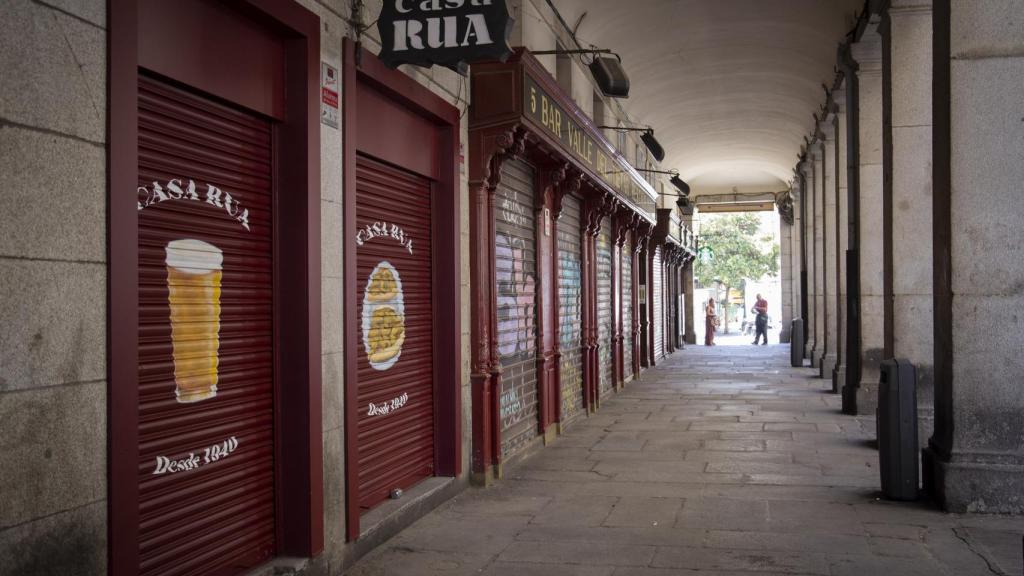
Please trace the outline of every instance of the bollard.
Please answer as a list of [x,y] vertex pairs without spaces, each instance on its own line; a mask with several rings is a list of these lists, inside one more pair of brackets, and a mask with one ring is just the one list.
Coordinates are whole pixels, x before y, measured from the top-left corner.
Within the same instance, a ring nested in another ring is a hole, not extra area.
[[791,336],[790,340],[791,354],[791,366],[796,367],[803,367],[804,346],[803,321],[800,317],[791,321]]
[[878,404],[876,425],[879,453],[879,466],[882,491],[886,498],[894,500],[916,500],[918,496],[918,443],[915,368],[908,360],[891,359],[882,362],[878,394]]

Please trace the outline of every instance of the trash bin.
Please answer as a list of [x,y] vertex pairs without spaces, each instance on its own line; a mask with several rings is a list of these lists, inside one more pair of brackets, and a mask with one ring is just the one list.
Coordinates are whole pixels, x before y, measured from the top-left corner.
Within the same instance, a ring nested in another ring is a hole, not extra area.
[[918,496],[919,469],[918,462],[918,437],[916,395],[916,375],[914,366],[908,360],[891,359],[882,362],[878,394],[876,429],[878,441],[881,487],[886,498],[897,500],[916,500]]

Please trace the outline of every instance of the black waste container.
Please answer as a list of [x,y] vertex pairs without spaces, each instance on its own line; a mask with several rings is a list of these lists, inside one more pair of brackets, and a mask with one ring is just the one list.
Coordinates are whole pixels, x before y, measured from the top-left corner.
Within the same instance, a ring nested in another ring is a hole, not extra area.
[[790,340],[791,350],[791,367],[803,367],[804,348],[803,320],[798,318],[791,321],[791,336]]
[[881,487],[886,498],[897,500],[916,500],[918,496],[919,469],[918,464],[918,437],[916,395],[916,375],[914,366],[908,360],[890,359],[881,363],[876,428],[878,441]]

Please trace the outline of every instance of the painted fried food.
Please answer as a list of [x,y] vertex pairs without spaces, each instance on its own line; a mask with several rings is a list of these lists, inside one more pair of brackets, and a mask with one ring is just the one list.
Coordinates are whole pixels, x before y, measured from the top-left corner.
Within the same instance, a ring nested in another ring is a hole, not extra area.
[[367,300],[371,302],[382,302],[392,300],[397,294],[397,284],[394,275],[390,269],[386,267],[379,267],[373,274],[370,280],[366,294]]
[[395,357],[401,350],[405,337],[405,327],[402,317],[392,308],[388,306],[382,306],[373,311],[370,322],[370,329],[368,339],[368,357],[370,362],[383,363]]

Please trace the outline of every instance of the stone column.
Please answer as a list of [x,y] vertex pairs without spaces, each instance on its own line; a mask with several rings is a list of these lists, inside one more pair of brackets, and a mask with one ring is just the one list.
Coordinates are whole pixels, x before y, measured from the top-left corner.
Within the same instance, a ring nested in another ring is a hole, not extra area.
[[846,380],[847,342],[847,277],[846,254],[849,247],[849,229],[847,137],[847,111],[846,84],[844,80],[832,94],[836,105],[836,148],[837,184],[836,207],[837,250],[835,262],[837,289],[835,300],[837,309],[836,320],[836,329],[837,335],[836,346],[837,362],[832,374],[833,392],[840,393]]
[[887,87],[887,101],[884,111],[886,144],[883,148],[887,173],[885,229],[892,265],[888,277],[892,316],[889,325],[892,357],[907,359],[916,366],[919,416],[919,440],[923,445],[931,434],[934,392],[933,291],[932,243],[929,233],[932,221],[932,126],[931,111],[932,69],[932,15],[931,0],[894,0],[882,21],[883,49],[883,82]]
[[797,318],[802,316],[801,304],[802,292],[800,277],[802,244],[801,243],[801,231],[803,227],[803,220],[801,212],[803,201],[803,195],[800,188],[800,178],[795,176],[791,191],[793,202],[793,224],[791,228],[791,297],[792,317]]
[[685,264],[682,269],[682,290],[684,294],[684,303],[686,307],[684,311],[684,340],[686,344],[696,345],[696,341],[694,313],[694,297],[693,262],[691,261]]
[[858,224],[861,232],[859,236],[860,298],[860,356],[861,374],[859,386],[846,396],[855,400],[855,405],[847,407],[849,413],[874,414],[876,410],[879,369],[884,347],[883,262],[883,249],[882,236],[879,232],[882,224],[883,166],[882,147],[882,94],[881,39],[877,31],[877,18],[869,24],[859,40],[851,46],[851,51],[858,68],[857,75],[858,80],[859,200]]
[[820,369],[827,345],[826,325],[825,288],[825,272],[824,197],[825,182],[824,173],[824,136],[812,146],[813,163],[812,168],[814,176],[811,188],[813,199],[813,267],[814,297],[813,301],[814,313],[814,339],[815,345],[811,354],[812,367]]
[[[684,312],[685,323],[684,330],[684,337],[685,343],[694,345],[696,344],[694,304],[694,295],[693,260],[689,260],[683,265],[682,276],[682,290],[685,296],[684,301],[686,308]],[[683,224],[687,230],[693,232],[693,215],[684,215],[681,217]],[[699,321],[704,321],[702,316]]]
[[833,108],[819,124],[824,135],[822,163],[823,176],[822,197],[822,270],[824,322],[824,346],[821,350],[821,358],[819,362],[819,377],[831,381],[837,361],[837,313],[836,296],[838,292],[836,278],[837,246],[837,149],[837,118]]
[[804,235],[803,240],[804,261],[803,281],[806,288],[805,304],[806,310],[806,316],[803,321],[805,341],[805,357],[810,360],[813,367],[814,352],[816,345],[816,321],[815,250],[815,186],[814,155],[813,145],[807,150],[805,159],[800,167],[803,182],[802,187],[804,202],[803,212],[804,218]]
[[782,313],[781,320],[780,343],[789,343],[791,336],[791,323],[793,318],[792,295],[792,223],[787,223],[780,213],[779,223],[780,229],[780,267],[781,309]]
[[1024,213],[1019,187],[1024,179],[1024,128],[1020,88],[1024,80],[1024,39],[1019,28],[1024,19],[1024,4],[1017,0],[936,0],[934,16],[934,164],[933,181],[934,251],[935,431],[926,454],[926,484],[946,510],[958,512],[1024,513],[1024,434],[1021,421],[1024,399],[1021,376],[1024,369],[1024,262],[1021,258],[1019,232]]

